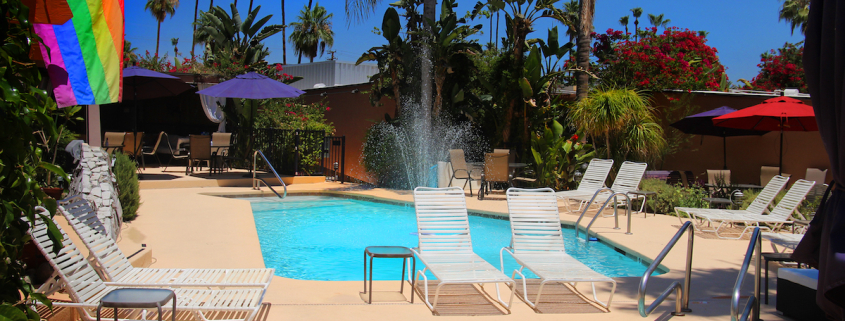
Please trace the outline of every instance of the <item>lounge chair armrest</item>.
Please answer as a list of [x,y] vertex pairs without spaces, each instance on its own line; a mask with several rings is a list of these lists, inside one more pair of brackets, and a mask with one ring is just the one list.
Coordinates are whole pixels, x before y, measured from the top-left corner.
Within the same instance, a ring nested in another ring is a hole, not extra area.
[[504,274],[504,262],[503,264],[504,258],[503,260],[505,251],[506,252],[509,254],[515,259],[515,256],[513,252],[513,248],[511,247],[503,247],[500,251],[500,262],[501,270]]

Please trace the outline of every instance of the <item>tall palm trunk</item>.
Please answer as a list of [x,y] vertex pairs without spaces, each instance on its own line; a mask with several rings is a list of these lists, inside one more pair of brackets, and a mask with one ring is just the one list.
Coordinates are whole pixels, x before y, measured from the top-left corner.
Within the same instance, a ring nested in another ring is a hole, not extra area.
[[158,57],[159,50],[160,34],[160,26],[162,21],[158,21],[157,35],[156,46],[155,57]]
[[248,12],[251,12],[253,7],[253,0],[250,0]]
[[635,27],[635,41],[638,41],[638,23],[639,25],[638,19],[635,19],[635,23],[634,21]]
[[234,0],[234,5],[237,6],[237,0]]
[[286,44],[287,40],[286,33],[285,10],[285,1],[281,0],[282,25],[283,53],[283,65],[286,65]]
[[[512,29],[514,42],[513,55],[514,62],[513,66],[517,66],[515,71],[515,79],[521,79],[523,70],[524,50],[524,44],[528,31],[525,20],[521,18],[515,18],[512,21],[513,25]],[[510,141],[512,126],[515,110],[522,101],[521,94],[513,97],[509,103],[506,110],[502,133],[502,140],[506,147],[512,147],[508,145]]]
[[588,73],[589,69],[589,59],[591,43],[591,35],[594,11],[595,9],[595,0],[581,0],[580,15],[580,25],[578,30],[577,51],[577,65],[579,70],[576,73],[576,99],[580,100],[587,97],[589,89],[589,79],[590,77]]
[[198,1],[200,0],[196,0],[195,3],[195,9],[194,18],[192,26],[193,26],[192,40],[192,44],[190,52],[191,57],[193,60],[196,40],[195,38],[196,36],[196,23],[198,12]]
[[213,7],[213,1],[215,0],[211,0],[209,6],[209,10],[210,12]]

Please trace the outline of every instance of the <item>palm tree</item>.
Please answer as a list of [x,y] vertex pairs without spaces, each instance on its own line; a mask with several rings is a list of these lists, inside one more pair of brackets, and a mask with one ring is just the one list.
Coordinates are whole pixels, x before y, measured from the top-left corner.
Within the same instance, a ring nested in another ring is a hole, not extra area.
[[592,40],[591,34],[593,27],[593,19],[595,11],[595,0],[581,0],[580,14],[579,19],[580,24],[578,29],[577,50],[576,62],[579,70],[576,73],[576,99],[581,100],[587,97],[589,89],[589,81],[590,75],[588,74],[590,65],[591,39]]
[[568,28],[566,34],[569,38],[569,42],[573,42],[578,35],[579,21],[579,17],[580,5],[578,0],[572,0],[563,4],[563,15],[565,24]]
[[637,7],[630,10],[632,13],[635,19],[634,23],[635,27],[635,41],[638,41],[638,36],[639,32],[638,25],[639,23],[638,18],[642,15],[643,11],[642,7]]
[[[282,35],[283,39],[287,39],[286,34],[286,28],[287,26],[285,20],[286,22],[285,13],[285,1],[281,0],[281,4],[282,24]],[[286,60],[286,40],[284,40],[282,44],[283,46],[283,65],[287,65]]]
[[[607,157],[613,158],[614,149],[611,145],[611,141],[619,141],[618,136],[625,136],[621,147],[628,147],[636,151],[650,151],[653,143],[632,142],[636,138],[645,138],[653,139],[654,126],[643,123],[654,123],[648,100],[632,89],[618,89],[614,88],[606,89],[599,88],[593,90],[587,97],[578,101],[569,112],[570,119],[577,127],[588,135],[595,141],[604,137]],[[633,129],[634,137],[627,137],[629,129]]]
[[779,21],[784,20],[790,23],[792,33],[794,34],[795,27],[799,27],[802,35],[805,34],[809,11],[809,0],[785,0],[779,12]]
[[193,27],[192,40],[192,44],[190,52],[191,57],[193,58],[194,54],[194,50],[196,42],[195,41],[196,28],[196,24],[198,13],[198,4],[199,0],[195,0],[195,8],[194,17],[192,25]]
[[159,51],[160,31],[161,24],[168,15],[172,16],[179,4],[179,0],[148,0],[145,7],[145,11],[148,9],[157,21],[158,25],[156,47],[155,55],[158,56]]
[[232,15],[230,15],[218,5],[208,12],[201,12],[198,23],[198,29],[195,37],[197,42],[205,44],[207,53],[215,56],[224,51],[231,52],[232,56],[245,58],[243,63],[249,65],[262,61],[269,53],[269,49],[265,48],[261,41],[281,31],[281,25],[273,25],[263,26],[271,19],[272,14],[256,20],[257,14],[262,6],[258,6],[247,15],[246,19],[242,20],[240,15],[234,4],[230,4]]
[[294,46],[294,53],[300,56],[298,63],[301,63],[301,59],[303,55],[309,58],[311,63],[318,54],[322,55],[327,47],[333,46],[333,37],[334,33],[331,29],[331,24],[330,20],[334,14],[328,13],[318,2],[312,10],[309,10],[307,6],[302,10],[297,18],[300,21],[291,23],[294,29],[290,36],[290,40]]
[[662,13],[658,15],[648,14],[649,20],[652,25],[656,28],[657,27],[662,27],[666,29],[671,20],[669,19],[665,19],[664,21],[664,13],[663,15]]
[[619,20],[620,25],[622,25],[625,29],[626,36],[628,32],[629,16],[626,15],[626,16],[621,17]]
[[382,0],[345,0],[345,10],[347,17],[347,22],[348,26],[353,23],[351,22],[360,23],[366,20],[369,16],[369,14],[375,12],[376,7]]

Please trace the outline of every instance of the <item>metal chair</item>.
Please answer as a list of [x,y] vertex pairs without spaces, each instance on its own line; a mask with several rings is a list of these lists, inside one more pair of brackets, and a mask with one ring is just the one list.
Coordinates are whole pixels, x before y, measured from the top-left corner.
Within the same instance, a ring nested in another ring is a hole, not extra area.
[[127,155],[131,157],[137,164],[140,157],[140,167],[138,167],[139,173],[141,168],[145,168],[145,164],[143,158],[142,149],[144,133],[139,131],[137,136],[132,132],[126,132],[125,137],[123,143],[123,152]]
[[228,169],[228,164],[227,160],[229,155],[229,149],[231,145],[231,141],[232,133],[222,133],[216,132],[211,134],[211,142],[212,156],[215,156],[215,162],[220,162],[215,166],[222,172],[223,169]]
[[125,132],[104,132],[103,144],[102,146],[107,153],[111,155],[115,150],[122,150],[124,146]]
[[470,186],[470,196],[472,196],[472,181],[481,179],[479,176],[473,176],[473,170],[469,169],[465,160],[465,155],[463,150],[459,149],[449,149],[450,156],[450,160],[452,168],[453,173],[448,186],[452,187],[452,181],[457,178],[458,179],[465,179],[465,183],[462,188],[465,189],[468,183]]
[[195,162],[201,171],[201,164],[204,160],[208,165],[211,171],[211,136],[205,135],[190,135],[190,145],[189,162],[186,168],[186,176],[188,173],[188,167],[192,173]]
[[[178,146],[178,137],[173,136],[173,141],[170,136],[164,132],[160,134],[163,135],[167,146],[167,152],[172,156],[163,170],[164,173],[174,159],[188,159],[189,155],[186,153],[182,153]],[[173,144],[177,145],[175,149]],[[189,162],[188,166],[191,164]]]
[[161,143],[163,138],[166,137],[166,133],[163,131],[161,131],[156,142],[152,147],[148,146],[143,147],[141,152],[142,156],[142,163],[143,161],[143,156],[154,156],[156,159],[160,168],[161,162],[157,155],[157,151]]
[[508,153],[486,153],[483,170],[481,177],[481,186],[478,193],[479,200],[483,200],[485,193],[488,194],[492,188],[492,184],[499,183],[506,183],[509,187],[511,183],[511,175],[509,174],[508,157]]

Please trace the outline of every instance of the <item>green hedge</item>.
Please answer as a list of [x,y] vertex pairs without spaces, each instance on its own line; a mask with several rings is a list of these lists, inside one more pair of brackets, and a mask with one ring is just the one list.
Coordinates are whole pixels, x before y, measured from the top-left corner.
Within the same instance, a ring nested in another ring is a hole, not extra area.
[[676,185],[668,185],[665,181],[658,179],[644,179],[641,184],[640,190],[656,192],[658,194],[649,196],[646,202],[649,212],[656,213],[675,215],[674,207],[708,207],[708,204],[702,199],[708,196],[705,189],[696,186],[687,188]]
[[123,153],[115,152],[116,159],[114,167],[114,173],[116,178],[119,196],[118,194],[123,213],[123,221],[127,222],[134,220],[137,216],[137,211],[141,204],[139,190],[139,183],[137,173],[136,163]]

